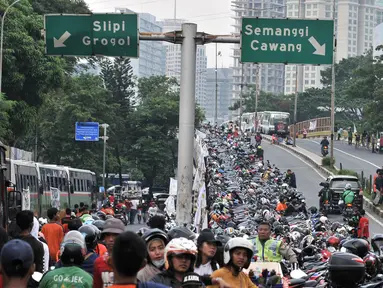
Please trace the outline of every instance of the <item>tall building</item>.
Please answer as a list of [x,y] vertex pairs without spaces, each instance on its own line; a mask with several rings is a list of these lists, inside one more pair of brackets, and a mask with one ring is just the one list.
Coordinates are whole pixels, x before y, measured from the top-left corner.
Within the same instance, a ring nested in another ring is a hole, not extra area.
[[[218,123],[225,121],[229,119],[229,107],[231,106],[232,86],[232,68],[217,68],[217,79],[218,87],[217,91],[218,97],[217,96],[218,102],[217,109],[218,119]],[[207,83],[206,88],[206,92],[208,100],[206,104],[205,111],[205,118],[213,123],[215,115],[215,106],[216,84],[216,77],[215,68],[207,68],[207,74],[206,79]]]
[[[234,22],[233,26],[234,30],[234,34],[239,35],[241,31],[241,27],[242,17],[285,18],[285,0],[232,0],[232,10],[234,14],[233,18]],[[233,81],[232,102],[236,102],[240,99],[241,87],[246,90],[247,85],[251,85],[256,83],[256,73],[257,69],[256,65],[250,63],[240,64],[240,44],[234,44],[232,58],[233,56]],[[260,70],[259,74],[260,78],[260,89],[264,91],[278,94],[284,92],[284,64],[260,64]],[[237,116],[240,111],[235,111],[232,116]]]
[[[206,79],[207,61],[206,50],[205,46],[201,46],[197,46],[196,67],[196,80],[195,91],[196,101],[202,108],[206,109],[206,105],[209,100],[206,95]],[[166,46],[166,76],[176,78],[179,84],[181,79],[181,44],[176,44],[168,43]],[[181,30],[182,24],[188,21],[181,19],[164,19],[161,23],[164,32],[176,31]]]
[[[144,77],[157,76],[161,75],[165,75],[165,65],[166,49],[162,42],[158,41],[140,41],[139,48],[139,59],[131,59],[131,64],[133,68],[133,74],[139,78]],[[162,32],[162,27],[160,23],[156,21],[156,17],[154,15],[147,13],[139,13],[139,28],[140,32]],[[133,11],[126,8],[115,8],[115,12],[122,13],[134,13]]]
[[[336,0],[335,13],[335,30],[337,42],[336,63],[345,58],[361,55],[371,48],[373,45],[374,29],[377,24],[377,18],[379,15],[375,0]],[[314,2],[311,0],[301,0],[301,12],[304,17],[308,19],[333,19],[333,0],[318,0]],[[322,88],[320,71],[327,69],[329,65],[316,66],[308,65],[304,65],[302,78],[298,83],[298,91],[304,91],[311,87]],[[294,93],[296,89],[296,65],[287,65],[285,75],[285,94]],[[299,4],[299,0],[286,0],[287,12],[287,17],[292,18],[298,18]]]

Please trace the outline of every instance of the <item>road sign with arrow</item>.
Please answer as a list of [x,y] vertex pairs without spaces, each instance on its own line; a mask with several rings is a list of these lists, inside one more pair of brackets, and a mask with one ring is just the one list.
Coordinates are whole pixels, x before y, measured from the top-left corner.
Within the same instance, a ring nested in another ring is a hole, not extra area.
[[52,14],[45,15],[45,29],[46,55],[83,56],[101,55],[106,56],[124,56],[134,58],[138,57],[139,34],[138,27],[138,15],[133,13],[131,14]]
[[334,24],[332,20],[282,19],[258,18],[242,18],[241,48],[241,62],[262,63],[308,64],[320,65],[321,64],[332,64],[334,43]]

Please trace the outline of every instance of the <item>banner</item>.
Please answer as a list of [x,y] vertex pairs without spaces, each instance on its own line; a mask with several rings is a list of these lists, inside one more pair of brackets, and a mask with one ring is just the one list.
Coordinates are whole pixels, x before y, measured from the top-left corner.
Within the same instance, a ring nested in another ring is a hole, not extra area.
[[22,210],[30,210],[30,191],[29,187],[26,189],[22,189]]
[[310,130],[311,131],[316,130],[317,122],[317,120],[313,120],[315,121],[310,121],[309,131]]
[[51,207],[53,207],[59,209],[60,209],[60,195],[61,191],[58,188],[50,187],[51,197]]
[[200,188],[197,204],[197,208],[194,219],[194,224],[197,229],[197,233],[199,233],[201,227],[200,227],[202,212],[205,208],[206,209],[207,204],[206,197],[206,190],[204,185]]
[[177,194],[177,180],[173,178],[170,178],[169,192],[169,196],[170,195],[176,196]]

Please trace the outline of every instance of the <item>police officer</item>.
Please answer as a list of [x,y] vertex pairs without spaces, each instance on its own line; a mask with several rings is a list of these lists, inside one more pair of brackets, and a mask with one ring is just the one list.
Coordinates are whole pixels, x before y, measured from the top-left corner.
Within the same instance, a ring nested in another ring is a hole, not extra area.
[[271,225],[267,222],[261,222],[258,227],[258,236],[253,241],[254,246],[255,250],[255,256],[257,254],[258,260],[268,262],[280,262],[283,258],[289,261],[295,269],[297,266],[297,257],[292,248],[287,245],[281,241],[277,240],[271,238]]

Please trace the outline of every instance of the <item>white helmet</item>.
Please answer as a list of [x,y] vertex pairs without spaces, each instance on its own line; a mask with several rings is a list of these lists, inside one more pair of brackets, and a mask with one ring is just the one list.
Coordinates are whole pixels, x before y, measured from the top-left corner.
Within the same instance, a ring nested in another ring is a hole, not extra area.
[[328,218],[325,216],[321,216],[319,220],[321,223],[326,224],[328,223]]
[[240,267],[246,269],[249,267],[254,251],[253,252],[254,247],[252,243],[248,240],[247,240],[243,238],[237,237],[229,240],[224,247],[224,264],[228,264],[230,262],[231,258],[230,252],[234,249],[237,248],[243,248],[247,250],[248,252],[248,260],[244,267]]
[[263,216],[266,221],[270,220],[270,219],[272,216],[271,212],[269,210],[265,209],[263,212]]
[[169,261],[169,256],[174,255],[185,254],[189,254],[193,256],[193,260],[191,264],[189,269],[193,269],[195,260],[196,260],[197,248],[193,241],[189,240],[185,238],[181,237],[182,238],[176,238],[172,240],[166,245],[164,254],[165,258],[165,268],[168,269],[170,264]]
[[352,185],[349,183],[348,182],[345,186],[345,190],[351,190],[352,189]]
[[287,189],[288,188],[288,184],[286,183],[284,183],[280,186],[283,186],[281,187]]
[[254,189],[250,189],[252,188],[248,189],[248,193],[250,194],[254,194],[255,193]]

